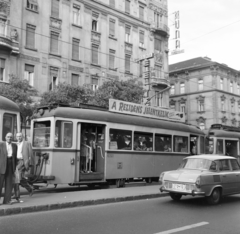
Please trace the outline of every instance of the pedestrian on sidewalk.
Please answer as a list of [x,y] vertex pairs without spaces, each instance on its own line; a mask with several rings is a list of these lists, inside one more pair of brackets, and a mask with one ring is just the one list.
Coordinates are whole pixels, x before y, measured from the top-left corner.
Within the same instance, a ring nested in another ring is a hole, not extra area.
[[16,168],[17,144],[12,143],[13,135],[11,132],[7,132],[6,137],[5,136],[6,142],[1,142],[0,145],[0,197],[1,199],[3,185],[5,182],[5,190],[3,204],[12,204],[11,201],[11,197],[13,185],[13,178],[14,172]]
[[33,196],[33,187],[29,184],[25,174],[29,169],[32,162],[32,147],[30,142],[23,140],[23,135],[20,131],[16,136],[18,143],[17,142],[18,147],[17,152],[17,163],[15,175],[15,182],[14,189],[15,197],[14,197],[17,201],[18,202],[22,202],[20,199],[20,193],[19,184],[23,187],[29,192],[29,196]]

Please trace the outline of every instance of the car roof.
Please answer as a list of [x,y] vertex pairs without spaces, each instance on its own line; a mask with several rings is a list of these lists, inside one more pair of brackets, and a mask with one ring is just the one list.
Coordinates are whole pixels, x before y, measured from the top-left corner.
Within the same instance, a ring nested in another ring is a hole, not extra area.
[[201,154],[203,155],[199,155],[189,156],[184,159],[198,158],[212,160],[228,159],[236,159],[236,158],[229,156],[220,155],[216,154]]

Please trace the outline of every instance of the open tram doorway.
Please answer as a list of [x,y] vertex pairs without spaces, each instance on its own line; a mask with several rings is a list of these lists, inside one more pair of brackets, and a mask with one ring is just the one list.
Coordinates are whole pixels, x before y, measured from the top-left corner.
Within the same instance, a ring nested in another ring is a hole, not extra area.
[[79,143],[80,148],[79,175],[79,182],[86,181],[104,180],[105,160],[105,125],[89,123],[82,123],[79,129],[79,135],[78,139],[80,139],[80,145]]

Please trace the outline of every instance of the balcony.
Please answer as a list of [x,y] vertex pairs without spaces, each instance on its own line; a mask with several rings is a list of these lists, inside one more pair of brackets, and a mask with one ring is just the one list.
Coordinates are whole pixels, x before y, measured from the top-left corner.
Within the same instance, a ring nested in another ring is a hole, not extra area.
[[153,86],[158,86],[158,88],[164,89],[170,86],[170,84],[168,80],[159,78],[151,78],[150,80],[150,84]]
[[93,43],[100,44],[101,38],[101,33],[94,31],[92,31],[91,36],[91,40]]
[[167,25],[162,23],[158,23],[152,22],[150,28],[151,31],[157,34],[164,36],[169,36],[169,31],[170,31],[168,26]]
[[11,37],[10,37],[3,34],[0,34],[0,50],[3,50],[8,51],[13,54],[19,54],[19,42],[13,39],[15,38]]

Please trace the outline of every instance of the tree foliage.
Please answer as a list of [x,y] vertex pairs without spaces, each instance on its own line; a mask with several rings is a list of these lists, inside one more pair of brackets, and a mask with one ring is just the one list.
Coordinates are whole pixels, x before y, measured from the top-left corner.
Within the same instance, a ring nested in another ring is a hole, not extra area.
[[70,104],[87,103],[89,102],[93,95],[93,91],[89,88],[86,86],[75,86],[65,83],[59,83],[59,84],[55,89],[51,91],[45,92],[41,95],[40,105],[50,105],[55,103]]
[[1,83],[0,88],[0,93],[1,95],[6,97],[13,101],[20,107],[20,111],[23,118],[25,120],[27,116],[31,116],[35,108],[35,104],[33,103],[33,99],[30,97],[37,95],[37,91],[29,85],[28,81],[26,80],[20,80],[20,79],[13,76],[9,79],[9,83]]
[[144,94],[144,90],[142,86],[142,84],[137,82],[136,79],[132,79],[126,81],[112,80],[104,82],[95,93],[94,97],[92,100],[92,104],[98,105],[101,106],[109,108],[108,107],[110,98],[130,102],[137,103],[141,103]]

